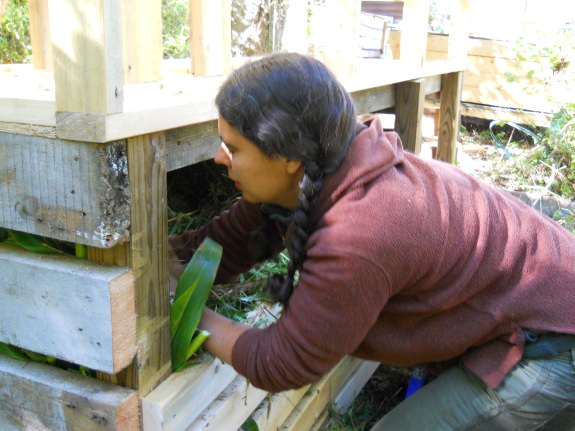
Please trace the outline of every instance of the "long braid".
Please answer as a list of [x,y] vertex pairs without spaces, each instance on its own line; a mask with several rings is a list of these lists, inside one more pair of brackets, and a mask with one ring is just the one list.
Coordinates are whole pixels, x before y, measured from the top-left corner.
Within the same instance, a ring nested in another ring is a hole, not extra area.
[[300,181],[300,192],[298,202],[298,206],[293,215],[293,219],[294,227],[290,245],[288,248],[290,259],[287,270],[287,275],[283,277],[279,275],[275,275],[269,278],[267,286],[268,293],[273,300],[281,303],[287,305],[290,297],[293,292],[296,272],[300,270],[302,265],[306,258],[306,252],[305,248],[308,238],[311,233],[310,216],[313,205],[323,185],[324,179],[323,172],[315,162],[307,162],[304,168],[304,173]]

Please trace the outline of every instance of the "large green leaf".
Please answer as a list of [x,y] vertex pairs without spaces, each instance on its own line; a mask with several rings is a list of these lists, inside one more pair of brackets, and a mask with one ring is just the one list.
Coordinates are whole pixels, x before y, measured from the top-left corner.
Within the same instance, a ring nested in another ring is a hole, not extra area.
[[62,253],[61,251],[53,247],[48,244],[39,236],[32,234],[11,230],[9,232],[10,238],[6,240],[7,243],[11,243],[16,244],[26,249],[31,252],[41,254],[45,254]]
[[184,367],[187,360],[190,343],[197,328],[215,278],[222,254],[222,247],[210,238],[206,238],[194,254],[180,278],[176,292],[174,304],[171,311],[172,353],[172,364],[175,372]]

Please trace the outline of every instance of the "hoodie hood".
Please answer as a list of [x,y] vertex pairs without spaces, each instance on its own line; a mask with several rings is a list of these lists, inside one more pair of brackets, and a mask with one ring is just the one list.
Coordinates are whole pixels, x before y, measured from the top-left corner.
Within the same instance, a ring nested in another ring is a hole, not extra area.
[[322,195],[329,194],[329,201],[336,201],[351,188],[361,187],[404,161],[405,157],[403,146],[396,132],[384,132],[380,117],[374,116],[363,123],[366,127],[357,135],[350,145],[347,156],[339,169],[327,178],[322,191]]

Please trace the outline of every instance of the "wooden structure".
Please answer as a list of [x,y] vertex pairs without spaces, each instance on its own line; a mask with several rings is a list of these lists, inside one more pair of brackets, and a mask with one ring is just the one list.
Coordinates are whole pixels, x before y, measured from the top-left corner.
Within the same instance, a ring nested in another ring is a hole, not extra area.
[[[44,365],[0,358],[0,422],[7,431],[31,427],[40,430],[104,429],[109,430],[204,429],[235,430],[250,414],[263,430],[281,427],[299,431],[311,428],[328,403],[336,401],[345,406],[374,370],[374,364],[348,358],[312,387],[272,397],[247,385],[226,365],[207,357],[201,367],[171,374],[167,258],[166,172],[211,158],[220,144],[213,99],[230,66],[229,1],[190,0],[193,28],[191,74],[175,72],[162,62],[160,0],[29,0],[34,66],[13,65],[0,68],[0,226],[88,246],[88,260],[35,255],[3,244],[0,248],[1,275],[0,340],[98,370],[97,381]],[[399,60],[361,59],[358,54],[358,28],[362,3],[357,0],[329,1],[329,25],[337,39],[325,46],[321,57],[338,75],[355,100],[361,114],[394,108],[397,128],[407,148],[418,153],[424,99],[427,94],[440,93],[441,117],[438,157],[448,162],[454,159],[466,41],[464,24],[449,39],[446,60],[424,61],[427,35],[425,29],[429,0],[405,0],[401,56]],[[468,1],[454,0],[452,19],[463,23]],[[212,390],[190,383],[209,379]],[[306,20],[305,10],[290,21]],[[266,399],[269,407],[257,407]]]

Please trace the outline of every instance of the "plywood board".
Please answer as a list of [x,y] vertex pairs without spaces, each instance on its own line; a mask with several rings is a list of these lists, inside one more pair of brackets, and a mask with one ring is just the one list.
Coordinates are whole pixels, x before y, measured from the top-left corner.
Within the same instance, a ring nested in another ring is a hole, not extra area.
[[98,370],[109,372],[118,372],[130,363],[136,351],[136,320],[133,277],[132,272],[126,268],[104,265],[62,254],[41,255],[29,252],[18,246],[0,244],[0,266],[2,270],[0,277],[0,341]]

